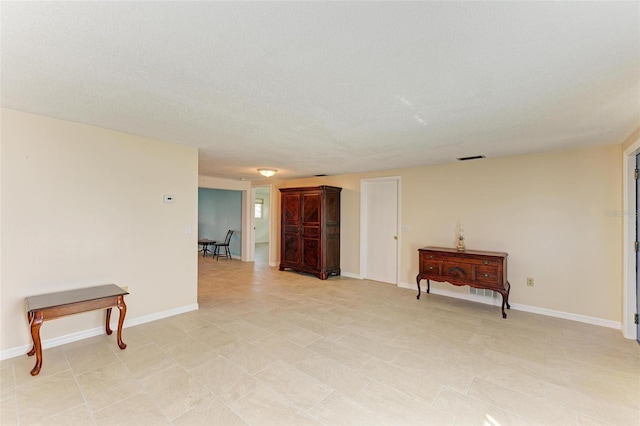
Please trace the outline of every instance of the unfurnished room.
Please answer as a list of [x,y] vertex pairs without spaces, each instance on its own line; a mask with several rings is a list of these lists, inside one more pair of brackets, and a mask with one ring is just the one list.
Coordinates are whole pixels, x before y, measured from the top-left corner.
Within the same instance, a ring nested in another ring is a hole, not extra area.
[[162,425],[640,425],[640,291],[638,219],[640,152],[640,3],[633,1],[220,2],[216,1],[0,1],[0,425]]

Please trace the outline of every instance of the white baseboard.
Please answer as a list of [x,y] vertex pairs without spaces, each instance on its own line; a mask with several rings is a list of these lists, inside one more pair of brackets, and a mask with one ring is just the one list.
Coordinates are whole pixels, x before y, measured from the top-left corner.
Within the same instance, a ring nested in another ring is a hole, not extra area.
[[[105,334],[105,327],[102,326],[66,335],[48,339],[42,341],[42,348],[45,349],[54,347],[81,340],[100,335]],[[130,319],[125,317],[125,323],[122,328],[126,328],[169,317],[199,309],[198,303],[189,305],[139,317]],[[32,344],[7,349],[0,352],[0,360],[3,360],[24,355],[31,349]],[[110,325],[113,330],[117,330],[117,315],[115,315],[115,322],[113,316]]]
[[[511,309],[564,319],[585,323],[618,330],[621,330],[621,322],[614,321],[571,313],[544,308],[514,303],[510,303]],[[469,294],[455,292],[431,287],[430,293],[460,299],[497,306],[501,306],[502,302],[502,297],[490,298]],[[404,288],[415,290],[417,293],[417,284],[401,283],[397,286]]]
[[[156,313],[134,318],[130,320],[125,319],[125,325],[122,327],[126,328],[150,322],[169,317],[192,311],[199,309],[199,305],[197,303],[188,305]],[[115,323],[115,327],[117,327],[117,320]],[[114,328],[113,324],[111,328]]]
[[359,274],[355,274],[343,271],[341,271],[341,276],[347,277],[350,278],[358,279],[362,279],[362,278]]

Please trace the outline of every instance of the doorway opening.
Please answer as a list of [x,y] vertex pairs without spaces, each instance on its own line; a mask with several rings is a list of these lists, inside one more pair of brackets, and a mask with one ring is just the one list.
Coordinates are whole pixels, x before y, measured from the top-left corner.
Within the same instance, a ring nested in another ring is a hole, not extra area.
[[242,242],[240,237],[242,226],[242,191],[205,188],[198,188],[198,240],[210,240],[218,242],[223,242],[228,231],[233,229],[234,233],[230,241],[230,250],[232,257],[240,258],[242,251]]
[[254,187],[253,194],[254,192],[253,231],[254,253],[254,262],[257,264],[271,264],[270,260],[271,234],[271,188],[269,184],[268,186],[260,186]]

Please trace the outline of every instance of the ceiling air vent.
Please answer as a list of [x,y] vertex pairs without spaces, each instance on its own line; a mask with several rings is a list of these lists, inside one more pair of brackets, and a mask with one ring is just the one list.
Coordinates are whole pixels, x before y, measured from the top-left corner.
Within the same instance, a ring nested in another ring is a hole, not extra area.
[[462,161],[474,160],[478,159],[487,158],[483,155],[479,155],[475,156],[463,157],[457,158],[457,160]]

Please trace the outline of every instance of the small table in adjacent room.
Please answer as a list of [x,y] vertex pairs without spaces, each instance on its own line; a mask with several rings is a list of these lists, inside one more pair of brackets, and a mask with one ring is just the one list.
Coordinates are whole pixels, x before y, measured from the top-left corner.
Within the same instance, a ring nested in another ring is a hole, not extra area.
[[216,242],[216,240],[203,239],[199,239],[201,240],[198,240],[198,244],[203,246],[202,247],[203,257],[206,257],[206,254],[211,252],[208,247],[214,245]]
[[122,340],[122,329],[126,313],[126,305],[123,297],[129,293],[115,284],[108,284],[99,286],[26,297],[27,316],[29,321],[33,343],[32,349],[28,352],[29,356],[36,355],[36,363],[31,372],[32,377],[39,374],[42,364],[42,348],[40,336],[40,327],[44,321],[84,312],[101,309],[106,309],[106,332],[109,336],[112,332],[109,325],[112,307],[117,307],[120,312],[117,333],[117,342],[120,349],[125,349],[126,345]]

